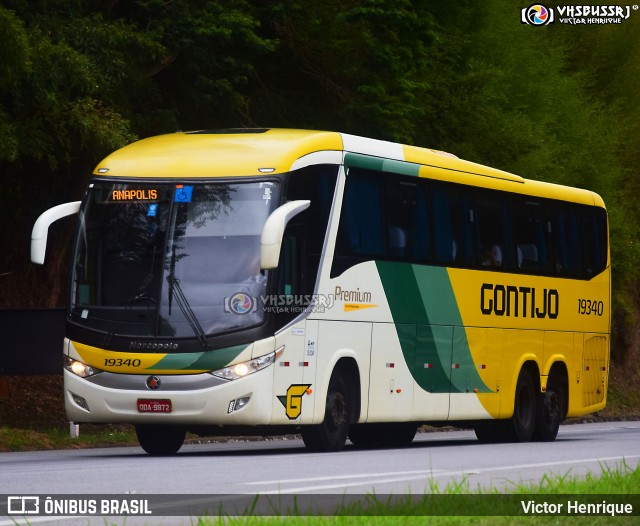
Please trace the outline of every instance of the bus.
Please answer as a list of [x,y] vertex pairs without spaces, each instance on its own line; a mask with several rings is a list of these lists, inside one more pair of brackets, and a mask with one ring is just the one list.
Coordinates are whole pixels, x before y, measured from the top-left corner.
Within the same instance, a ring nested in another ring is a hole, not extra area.
[[62,217],[78,214],[70,265],[63,375],[66,412],[72,423],[133,423],[142,449],[153,455],[176,454],[188,433],[212,435],[300,433],[309,451],[340,451],[349,440],[356,447],[399,447],[410,444],[421,424],[473,426],[480,442],[555,440],[562,419],[593,413],[606,407],[611,317],[610,261],[607,214],[602,197],[591,191],[536,181],[464,160],[444,152],[334,132],[276,129],[224,129],[173,133],[137,141],[109,155],[95,168],[82,201],[61,204],[41,214],[32,231],[32,261],[43,264],[49,225]]

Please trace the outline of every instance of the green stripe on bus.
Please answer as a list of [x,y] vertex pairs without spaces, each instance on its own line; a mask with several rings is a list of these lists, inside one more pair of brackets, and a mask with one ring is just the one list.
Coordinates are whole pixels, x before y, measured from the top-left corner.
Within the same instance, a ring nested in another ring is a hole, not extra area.
[[416,164],[397,160],[387,159],[359,154],[351,153],[346,153],[344,162],[346,166],[393,173],[410,176],[418,177],[419,173],[420,165]]
[[198,353],[176,353],[168,354],[149,369],[160,370],[176,370],[193,371],[197,370],[206,371],[212,371],[220,369],[233,362],[238,355],[247,348],[246,344],[236,346]]
[[[393,318],[405,361],[414,379],[423,390],[435,393],[468,393],[470,385],[479,386],[479,392],[492,392],[481,379],[476,369],[464,330],[453,330],[463,325],[461,317],[446,268],[378,261],[376,264]],[[452,361],[454,346],[457,373],[452,375]]]

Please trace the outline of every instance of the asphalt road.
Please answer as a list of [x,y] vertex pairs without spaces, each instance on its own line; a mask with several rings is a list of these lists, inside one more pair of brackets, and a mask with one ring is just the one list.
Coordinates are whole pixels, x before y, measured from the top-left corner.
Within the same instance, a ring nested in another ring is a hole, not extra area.
[[[432,493],[436,484],[441,491],[449,484],[465,483],[468,492],[481,488],[497,488],[507,491],[522,483],[539,482],[543,476],[551,474],[581,476],[624,464],[634,469],[640,462],[640,422],[613,422],[562,426],[557,440],[552,443],[537,443],[486,445],[478,443],[472,431],[447,431],[419,434],[411,446],[403,449],[359,450],[349,446],[341,453],[307,453],[300,440],[281,440],[196,444],[185,445],[176,457],[162,458],[150,457],[137,447],[14,453],[0,453],[0,495],[30,495],[71,494],[77,497],[100,494],[152,495],[171,494],[167,501],[206,494],[231,496],[236,494],[287,495],[345,495],[374,493],[378,495]],[[182,524],[177,516],[152,521],[126,519],[126,524]],[[52,523],[49,517],[30,517],[28,524]],[[0,525],[15,524],[12,520],[0,517]],[[104,517],[92,519],[91,524],[104,524]],[[88,524],[86,518],[77,524]]]

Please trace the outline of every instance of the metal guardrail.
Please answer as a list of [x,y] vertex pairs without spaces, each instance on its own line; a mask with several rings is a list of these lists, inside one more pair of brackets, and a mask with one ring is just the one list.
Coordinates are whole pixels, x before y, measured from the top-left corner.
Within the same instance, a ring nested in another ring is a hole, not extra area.
[[0,376],[47,375],[62,374],[62,349],[65,325],[65,309],[13,310],[0,310]]

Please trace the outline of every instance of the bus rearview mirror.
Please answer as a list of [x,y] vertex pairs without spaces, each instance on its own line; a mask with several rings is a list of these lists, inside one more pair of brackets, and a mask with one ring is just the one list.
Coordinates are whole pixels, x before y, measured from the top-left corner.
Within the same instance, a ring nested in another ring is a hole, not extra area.
[[276,268],[278,265],[280,252],[285,228],[289,220],[310,206],[310,200],[296,200],[284,204],[272,212],[267,219],[263,227],[261,236],[260,259],[260,266],[263,270]]
[[44,264],[46,249],[49,226],[56,221],[64,217],[77,213],[80,208],[80,201],[75,201],[62,204],[49,209],[40,215],[33,226],[31,238],[31,262],[38,264]]

